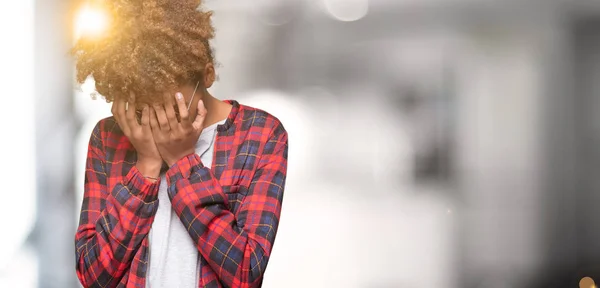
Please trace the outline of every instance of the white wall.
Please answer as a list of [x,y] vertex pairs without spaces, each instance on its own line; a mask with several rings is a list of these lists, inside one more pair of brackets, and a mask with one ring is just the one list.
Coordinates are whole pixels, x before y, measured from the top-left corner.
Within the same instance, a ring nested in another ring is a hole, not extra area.
[[[0,85],[2,89],[2,104],[5,109],[0,114],[3,135],[0,144],[4,163],[0,168],[0,180],[3,184],[2,195],[0,202],[0,229],[4,232],[0,238],[0,287],[35,287],[36,277],[29,277],[36,267],[30,254],[25,255],[22,250],[24,241],[32,229],[35,219],[36,197],[35,136],[34,122],[35,118],[34,99],[34,66],[33,62],[34,50],[34,1],[25,0],[21,1],[9,1],[0,6],[0,34],[4,38],[0,47]],[[32,280],[27,282],[22,279]]]
[[542,193],[540,186],[540,150],[541,146],[540,105],[543,93],[540,78],[542,74],[537,38],[528,32],[494,27],[480,28],[474,33],[467,33],[463,54],[458,60],[459,66],[459,130],[457,148],[458,171],[462,203],[462,237],[465,274],[470,282],[469,287],[478,281],[497,287],[521,287],[512,282],[534,272],[540,265],[542,234],[540,222]]

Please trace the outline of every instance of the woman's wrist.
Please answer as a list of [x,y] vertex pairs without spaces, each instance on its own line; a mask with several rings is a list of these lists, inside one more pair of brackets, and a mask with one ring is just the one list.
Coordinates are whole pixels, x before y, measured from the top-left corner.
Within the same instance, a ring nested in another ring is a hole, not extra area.
[[157,181],[160,174],[162,164],[162,160],[153,160],[139,159],[136,164],[136,167],[141,174],[146,178],[155,181]]

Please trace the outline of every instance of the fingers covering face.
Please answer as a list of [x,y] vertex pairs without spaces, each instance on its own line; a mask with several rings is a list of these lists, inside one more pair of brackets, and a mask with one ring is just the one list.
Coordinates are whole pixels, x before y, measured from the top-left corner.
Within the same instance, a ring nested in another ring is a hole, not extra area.
[[126,102],[121,99],[117,99],[113,104],[113,106],[111,110],[113,115],[117,121],[121,129],[125,134],[129,134],[130,132],[131,127],[130,127],[127,119],[126,110]]
[[169,131],[175,132],[180,130],[184,131],[193,128],[191,119],[185,99],[180,92],[173,94],[165,93],[163,96],[163,103],[151,105],[135,105],[135,96],[131,95],[130,99],[117,99],[113,102],[112,113],[124,132],[128,132],[132,129],[147,127],[150,129],[156,129],[164,132]]
[[142,109],[141,118],[141,125],[145,127],[150,125],[150,114],[149,110],[151,110],[146,106]]
[[171,129],[167,115],[165,109],[162,105],[155,105],[153,110],[154,110],[157,119],[158,125],[159,130],[167,131]]
[[189,121],[189,112],[186,106],[185,100],[182,93],[178,92],[175,95],[175,99],[180,117],[181,123],[185,123]]

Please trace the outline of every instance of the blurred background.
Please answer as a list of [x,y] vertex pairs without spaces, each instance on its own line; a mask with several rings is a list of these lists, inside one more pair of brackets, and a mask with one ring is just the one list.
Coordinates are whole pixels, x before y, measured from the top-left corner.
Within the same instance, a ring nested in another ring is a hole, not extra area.
[[[367,288],[442,287],[446,288],[555,287],[579,287],[580,280],[587,276],[600,281],[600,217],[595,213],[600,203],[600,178],[597,174],[600,158],[600,0],[256,0],[252,1],[206,0],[206,8],[213,10],[217,36],[214,42],[220,80],[210,91],[217,97],[264,109],[278,117],[288,130],[290,142],[288,177],[280,227],[263,287],[348,287]],[[74,84],[74,62],[66,53],[81,30],[102,26],[103,18],[80,0],[4,1],[0,9],[0,79],[3,111],[0,115],[3,133],[0,146],[7,161],[0,169],[0,181],[4,184],[0,207],[0,287],[80,287],[75,275],[74,238],[83,191],[84,164],[90,132],[97,121],[110,115],[110,106],[101,99],[92,100],[93,81],[79,87]]]

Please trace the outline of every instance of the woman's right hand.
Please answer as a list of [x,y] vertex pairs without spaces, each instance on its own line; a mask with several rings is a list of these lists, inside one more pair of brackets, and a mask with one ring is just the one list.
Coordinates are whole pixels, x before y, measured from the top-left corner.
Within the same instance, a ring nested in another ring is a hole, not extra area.
[[137,161],[136,166],[142,175],[151,179],[157,179],[159,175],[162,164],[162,159],[154,140],[150,125],[150,107],[144,106],[142,112],[141,120],[139,123],[136,116],[135,98],[132,94],[131,100],[127,102],[123,99],[118,99],[113,102],[111,111],[118,124],[125,135],[134,147],[137,153]]

